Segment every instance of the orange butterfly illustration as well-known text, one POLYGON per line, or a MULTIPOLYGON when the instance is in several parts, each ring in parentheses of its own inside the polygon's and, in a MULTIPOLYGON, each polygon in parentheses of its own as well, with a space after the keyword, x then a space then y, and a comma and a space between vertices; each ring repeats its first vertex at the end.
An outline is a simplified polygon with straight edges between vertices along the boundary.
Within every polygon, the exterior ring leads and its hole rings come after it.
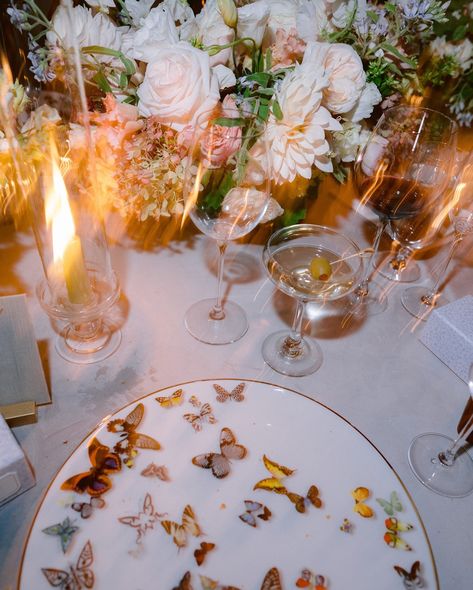
POLYGON ((152 462, 146 467, 142 470, 140 474, 145 477, 155 477, 163 481, 170 481, 167 468, 166 466, 162 465, 159 466, 152 462))
POLYGON ((162 447, 156 440, 149 436, 136 432, 136 429, 142 420, 144 413, 144 405, 140 403, 123 419, 116 419, 109 422, 107 426, 108 431, 113 432, 118 432, 121 440, 113 447, 116 453, 125 455, 124 463, 130 468, 133 463, 133 458, 136 454, 136 448, 158 450, 162 447))
POLYGON ((400 537, 398 533, 408 531, 413 529, 413 526, 410 524, 401 522, 395 517, 390 517, 385 520, 385 525, 388 530, 385 533, 383 538, 385 542, 389 547, 402 550, 411 551, 412 549, 409 544, 406 543, 404 539, 400 537))
POLYGON ((404 587, 408 590, 419 588, 423 588, 424 584, 423 580, 420 575, 420 561, 415 561, 412 565, 409 572, 400 566, 393 566, 395 570, 402 579, 404 587))
POLYGON ((226 427, 221 430, 220 437, 220 449, 221 453, 207 453, 196 456, 192 459, 192 463, 197 466, 207 469, 211 469, 214 476, 220 479, 226 477, 230 471, 230 460, 242 460, 247 455, 247 449, 242 445, 236 443, 236 439, 233 433, 229 428, 226 427))
POLYGON ((273 461, 265 455, 263 457, 263 462, 266 468, 270 473, 272 477, 266 478, 256 483, 253 489, 260 489, 281 494, 287 494, 287 490, 281 480, 293 474, 295 470, 288 468, 273 461))
POLYGON ((151 496, 148 492, 143 502, 143 509, 135 516, 127 516, 118 518, 119 522, 130 526, 136 529, 137 535, 136 543, 141 543, 141 540, 146 531, 154 529, 154 526, 164 514, 156 513, 151 496))
POLYGON ((272 567, 267 573, 265 577, 261 586, 261 590, 282 590, 282 588, 279 571, 276 567, 272 567))
POLYGON ((240 590, 234 586, 222 585, 219 582, 205 576, 199 575, 202 587, 202 590, 240 590))
POLYGON ((182 578, 179 583, 177 587, 174 587, 173 590, 193 590, 193 587, 191 583, 191 575, 190 571, 187 571, 182 578))
POLYGON ((158 403, 159 403, 161 407, 169 409, 178 406, 182 404, 183 400, 183 390, 178 388, 173 394, 169 396, 159 397, 155 398, 158 403))
POLYGON ((93 563, 93 553, 90 541, 87 541, 82 550, 77 561, 76 566, 69 566, 69 571, 52 568, 42 568, 42 572, 51 586, 55 587, 59 587, 63 590, 80 590, 84 588, 88 589, 93 588, 95 579, 91 567, 93 563))
POLYGON ((364 487, 358 487, 350 493, 351 494, 355 502, 354 508, 352 509, 362 517, 367 518, 373 517, 374 513, 371 507, 370 507, 364 503, 370 496, 370 492, 368 488, 364 487))
POLYGON ((207 554, 208 553, 213 550, 216 546, 214 543, 202 542, 200 544, 200 548, 197 548, 194 552, 194 556, 196 560, 197 565, 200 566, 204 561, 207 554))
POLYGON ((218 402, 223 403, 228 400, 232 400, 238 402, 242 402, 245 398, 243 392, 245 388, 245 383, 240 383, 230 392, 220 385, 214 384, 213 386, 217 394, 216 399, 218 402))
POLYGON ((175 544, 179 549, 187 545, 187 534, 198 537, 202 534, 202 532, 197 522, 196 517, 191 506, 190 505, 186 505, 183 511, 182 520, 181 524, 168 520, 162 520, 161 523, 167 534, 171 535, 175 544))
POLYGON ((188 422, 189 422, 196 432, 201 431, 204 423, 215 424, 217 421, 215 417, 212 412, 212 409, 209 403, 202 404, 195 396, 191 396, 193 397, 189 400, 193 406, 200 409, 199 414, 187 413, 182 416, 188 422))
POLYGON ((306 511, 306 507, 311 504, 317 508, 321 508, 322 502, 319 496, 319 490, 315 485, 311 485, 305 498, 298 494, 287 491, 287 495, 290 500, 295 506, 296 510, 300 513, 304 513, 306 511))
POLYGON ((301 588, 306 588, 309 590, 327 590, 325 577, 320 575, 316 575, 308 569, 303 569, 300 576, 296 582, 296 587, 301 588))
POLYGON ((86 493, 93 497, 98 496, 108 491, 112 486, 112 482, 108 475, 117 472, 121 470, 121 461, 119 456, 115 453, 111 453, 109 447, 102 444, 94 437, 90 442, 88 446, 89 459, 92 466, 88 472, 78 474, 73 476, 62 483, 61 489, 69 491, 74 491, 81 494, 86 493))

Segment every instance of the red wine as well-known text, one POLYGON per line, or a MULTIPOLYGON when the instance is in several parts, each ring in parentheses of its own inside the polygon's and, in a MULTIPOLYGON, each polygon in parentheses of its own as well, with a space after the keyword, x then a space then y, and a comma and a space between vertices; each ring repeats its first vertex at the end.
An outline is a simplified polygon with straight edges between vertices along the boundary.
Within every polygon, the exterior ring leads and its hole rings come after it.
POLYGON ((389 176, 385 176, 378 179, 371 177, 364 180, 361 185, 360 190, 362 201, 382 218, 393 220, 416 216, 429 201, 431 188, 418 182, 401 178, 389 176))

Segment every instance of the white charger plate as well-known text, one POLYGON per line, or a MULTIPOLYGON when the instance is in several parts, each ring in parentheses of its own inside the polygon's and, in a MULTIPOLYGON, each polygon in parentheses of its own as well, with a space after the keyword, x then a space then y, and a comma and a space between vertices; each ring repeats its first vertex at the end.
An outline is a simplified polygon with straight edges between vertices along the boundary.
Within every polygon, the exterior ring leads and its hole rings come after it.
POLYGON ((312 399, 275 385, 245 380, 220 379, 190 382, 150 394, 110 416, 76 449, 51 483, 35 517, 24 552, 18 586, 22 590, 63 589, 170 590, 174 588, 209 588, 268 589, 303 587, 303 569, 311 570, 313 577, 307 588, 395 590, 412 587, 439 588, 432 552, 421 519, 401 480, 369 440, 336 413, 312 399), (90 459, 88 447, 94 438, 110 450, 109 467, 118 467, 114 446, 120 439, 119 429, 141 402, 145 413, 130 434, 142 433, 159 442, 160 450, 137 448, 128 468, 126 455, 120 447, 121 468, 108 474, 110 489, 93 499, 87 494, 61 489, 61 484, 80 473, 79 482, 101 478, 105 472, 102 458, 90 459), (230 461, 228 477, 217 479, 210 470, 192 464, 192 457, 219 450, 221 428, 228 428, 248 451, 244 458, 230 461), (322 504, 319 509, 306 500, 304 513, 299 513, 287 495, 254 488, 256 483, 272 476, 263 463, 263 457, 296 471, 280 480, 288 491, 304 496, 312 485, 317 486, 322 504), (405 543, 412 549, 391 548, 384 540, 388 515, 376 498, 390 502, 395 491, 401 504, 392 516, 412 529, 396 532, 399 546, 405 543), (184 507, 190 505, 202 534, 195 537, 190 527, 181 531, 187 544, 179 549, 160 521, 170 520, 181 526, 184 507), (197 432, 183 414, 200 415, 201 409, 188 402, 193 395, 203 404, 208 402, 216 423, 195 419, 203 427, 197 432), (250 526, 238 517, 246 512, 245 499, 261 503, 272 513, 268 521, 257 517, 263 509, 253 513, 256 526, 250 526), (363 503, 371 508, 374 516, 366 518, 354 511, 355 501, 351 492, 360 487, 368 488, 369 496, 363 503), (220 385, 230 394, 239 383, 244 383, 244 401, 237 402, 229 394, 225 402, 218 402, 214 384, 220 385), (216 545, 198 567, 194 553, 204 542, 216 545), (165 466, 169 480, 142 474, 150 465, 165 466), (156 399, 170 396, 181 388, 181 403, 164 407, 156 399), (273 567, 278 569, 280 585, 262 581, 273 567), (107 428, 112 420, 120 420, 112 431, 107 428))

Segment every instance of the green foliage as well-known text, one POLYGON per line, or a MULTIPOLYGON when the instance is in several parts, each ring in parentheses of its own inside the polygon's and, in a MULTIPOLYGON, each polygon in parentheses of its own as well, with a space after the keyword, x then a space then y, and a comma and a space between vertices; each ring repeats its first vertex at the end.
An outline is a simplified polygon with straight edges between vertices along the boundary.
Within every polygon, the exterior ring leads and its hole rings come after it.
POLYGON ((424 84, 430 84, 433 86, 441 86, 450 78, 458 76, 459 70, 459 65, 457 59, 452 55, 439 58, 435 58, 431 60, 422 76, 422 80, 424 84))
POLYGON ((393 73, 393 64, 389 62, 383 57, 379 57, 370 62, 366 71, 367 81, 375 83, 383 97, 389 96, 390 95, 399 88, 399 82, 393 73))

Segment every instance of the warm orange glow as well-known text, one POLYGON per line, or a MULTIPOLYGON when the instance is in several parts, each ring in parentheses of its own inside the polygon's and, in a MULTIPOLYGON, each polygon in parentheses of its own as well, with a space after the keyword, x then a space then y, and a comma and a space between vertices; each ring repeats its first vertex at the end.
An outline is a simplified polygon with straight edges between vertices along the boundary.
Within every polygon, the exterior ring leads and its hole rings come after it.
POLYGON ((466 186, 466 183, 462 182, 456 186, 454 193, 452 197, 445 205, 435 218, 432 223, 432 227, 434 231, 438 230, 443 223, 450 211, 456 208, 461 199, 462 193, 466 186))
MULTIPOLYGON (((195 204, 198 198, 202 177, 204 173, 203 165, 200 161, 199 163, 193 186, 189 193, 185 203, 184 208, 181 225, 181 229, 182 228, 189 214, 189 212, 195 204)), ((191 174, 190 169, 188 174, 191 174)))
POLYGON ((420 107, 422 104, 424 99, 423 96, 419 95, 412 95, 409 99, 409 103, 411 106, 420 107))

